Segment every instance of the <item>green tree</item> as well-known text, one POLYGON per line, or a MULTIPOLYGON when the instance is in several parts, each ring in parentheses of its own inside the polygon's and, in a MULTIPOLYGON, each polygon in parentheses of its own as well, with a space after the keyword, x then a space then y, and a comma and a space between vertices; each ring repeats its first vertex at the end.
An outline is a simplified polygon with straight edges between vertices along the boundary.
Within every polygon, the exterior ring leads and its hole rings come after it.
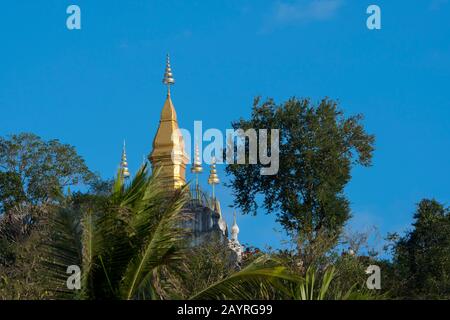
POLYGON ((10 210, 15 204, 20 203, 26 200, 26 196, 23 188, 21 180, 20 175, 14 172, 0 172, 0 213, 10 210))
POLYGON ((62 144, 57 140, 45 141, 33 134, 27 133, 23 133, 0 138, 0 265, 7 265, 12 269, 19 267, 14 264, 25 242, 39 223, 40 219, 56 208, 63 192, 65 188, 81 184, 95 184, 100 185, 99 178, 88 169, 82 157, 78 155, 73 146, 62 144))
POLYGON ((413 230, 409 231, 405 236, 399 237, 391 234, 391 240, 396 240, 393 247, 393 272, 396 279, 397 294, 401 297, 408 298, 431 299, 446 299, 450 298, 450 209, 435 200, 423 199, 418 205, 414 217, 413 230))
POLYGON ((96 177, 87 167, 82 157, 78 155, 74 147, 55 140, 44 141, 39 137, 30 133, 15 134, 5 138, 0 136, 0 211, 0 215, 9 206, 25 201, 32 204, 39 204, 51 201, 64 188, 81 184, 88 184, 94 181, 96 177))
MULTIPOLYGON (((251 165, 229 164, 225 169, 232 177, 230 185, 233 190, 236 204, 246 213, 256 213, 258 207, 257 196, 263 194, 263 205, 267 212, 276 212, 279 221, 289 233, 298 239, 298 248, 307 264, 317 250, 326 250, 335 244, 343 226, 350 216, 349 202, 344 194, 344 189, 351 177, 351 168, 357 164, 364 166, 370 166, 374 147, 374 136, 367 134, 361 123, 362 115, 346 117, 335 101, 324 99, 315 107, 308 99, 300 100, 293 98, 281 105, 276 105, 272 98, 262 103, 258 97, 254 102, 251 116, 249 120, 242 119, 231 124, 234 129, 280 129, 279 170, 276 175, 260 175, 261 164, 251 165)), ((247 141, 245 145, 247 151, 249 146, 247 141)))

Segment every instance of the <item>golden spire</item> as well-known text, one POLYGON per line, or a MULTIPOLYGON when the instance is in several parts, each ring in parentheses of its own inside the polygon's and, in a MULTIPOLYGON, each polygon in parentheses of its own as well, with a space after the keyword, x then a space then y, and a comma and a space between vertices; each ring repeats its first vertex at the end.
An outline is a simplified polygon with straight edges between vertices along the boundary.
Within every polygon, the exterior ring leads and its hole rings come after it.
POLYGON ((214 156, 210 167, 210 174, 208 180, 208 184, 212 185, 212 192, 213 202, 215 199, 215 185, 220 183, 218 182, 220 182, 219 178, 217 174, 216 167, 216 160, 214 156))
POLYGON ((170 65, 169 56, 167 56, 167 63, 163 81, 168 87, 168 93, 162 110, 158 129, 153 141, 153 149, 149 157, 151 163, 154 170, 161 167, 160 176, 163 180, 165 185, 172 190, 185 185, 185 170, 187 159, 184 149, 184 141, 178 126, 177 117, 175 109, 170 96, 170 85, 174 84, 174 80, 170 65))
POLYGON ((202 164, 200 160, 199 147, 197 143, 195 146, 195 150, 194 161, 191 167, 191 172, 194 173, 200 173, 203 171, 202 164))
POLYGON ((173 77, 173 76, 170 64, 170 59, 169 54, 167 54, 166 59, 166 67, 163 80, 162 80, 164 84, 166 84, 168 88, 168 95, 170 95, 170 85, 171 85, 175 84, 175 80, 173 77))
POLYGON ((130 177, 127 160, 126 153, 126 144, 124 139, 124 141, 122 155, 120 167, 121 169, 121 174, 123 179, 126 179, 130 177))
POLYGON ((199 201, 201 199, 200 195, 199 184, 198 175, 203 172, 202 164, 200 160, 200 154, 198 144, 196 144, 195 147, 195 151, 194 160, 191 166, 191 171, 195 176, 195 196, 196 196, 199 201))

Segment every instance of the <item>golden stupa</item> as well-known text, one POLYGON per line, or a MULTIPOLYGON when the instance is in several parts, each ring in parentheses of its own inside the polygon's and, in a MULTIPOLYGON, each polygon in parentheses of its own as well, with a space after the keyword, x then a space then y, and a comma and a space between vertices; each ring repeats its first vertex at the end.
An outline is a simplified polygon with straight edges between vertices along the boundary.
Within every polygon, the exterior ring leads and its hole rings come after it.
POLYGON ((154 170, 161 167, 160 176, 165 186, 170 190, 174 190, 179 188, 186 184, 185 172, 188 159, 184 149, 184 140, 179 128, 175 109, 171 99, 170 90, 170 86, 175 83, 170 64, 169 56, 167 55, 166 69, 164 75, 163 82, 168 88, 166 100, 162 110, 158 129, 153 141, 153 149, 149 157, 151 163, 154 170))

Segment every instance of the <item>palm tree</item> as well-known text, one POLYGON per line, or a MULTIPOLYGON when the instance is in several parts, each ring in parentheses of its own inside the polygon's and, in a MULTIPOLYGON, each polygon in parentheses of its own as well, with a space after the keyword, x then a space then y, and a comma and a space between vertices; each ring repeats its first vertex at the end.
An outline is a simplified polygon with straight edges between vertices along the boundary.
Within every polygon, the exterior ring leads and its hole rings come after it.
POLYGON ((133 299, 144 295, 152 297, 163 295, 155 280, 160 270, 172 265, 182 258, 182 243, 184 232, 178 226, 182 216, 178 214, 185 203, 186 193, 185 189, 169 194, 165 192, 156 174, 148 176, 145 164, 138 172, 130 184, 125 184, 119 174, 116 180, 111 195, 93 206, 84 209, 81 215, 69 206, 63 208, 51 219, 52 233, 45 262, 51 288, 57 288, 56 292, 64 296, 73 296, 73 291, 67 289, 65 282, 67 278, 66 270, 69 265, 80 266, 82 273, 81 290, 75 297, 83 299, 133 299))
MULTIPOLYGON (((186 257, 184 240, 187 232, 180 228, 184 215, 180 213, 187 200, 187 187, 175 192, 168 193, 161 184, 157 172, 151 175, 147 174, 147 168, 145 164, 129 184, 125 184, 119 174, 116 180, 111 194, 95 204, 81 210, 66 206, 51 218, 52 234, 46 250, 45 269, 49 288, 59 297, 85 299, 162 299, 179 298, 174 283, 177 277, 173 275, 186 257), (75 295, 66 285, 67 276, 66 271, 69 265, 79 265, 82 271, 81 288, 75 295)), ((262 257, 244 269, 214 284, 192 297, 194 299, 218 298, 223 299, 264 297, 266 292, 274 291, 281 281, 295 282, 298 278, 288 275, 284 268, 268 257, 262 257), (254 287, 259 288, 257 294, 254 287)))
POLYGON ((322 300, 326 299, 331 300, 358 300, 381 299, 385 298, 385 295, 376 294, 367 289, 358 288, 358 283, 354 283, 347 291, 343 291, 340 287, 336 288, 334 293, 329 293, 330 286, 335 278, 336 276, 336 270, 334 266, 329 266, 323 273, 321 277, 321 281, 319 286, 316 286, 316 280, 319 278, 318 271, 312 267, 308 268, 304 277, 296 284, 292 286, 292 292, 291 297, 296 300, 322 300))
POLYGON ((329 288, 330 284, 334 277, 335 271, 334 267, 329 268, 324 272, 321 283, 320 287, 318 288, 315 287, 316 283, 316 270, 311 267, 307 269, 304 279, 302 279, 294 289, 293 294, 294 299, 299 300, 321 300, 325 299, 327 293, 329 288))

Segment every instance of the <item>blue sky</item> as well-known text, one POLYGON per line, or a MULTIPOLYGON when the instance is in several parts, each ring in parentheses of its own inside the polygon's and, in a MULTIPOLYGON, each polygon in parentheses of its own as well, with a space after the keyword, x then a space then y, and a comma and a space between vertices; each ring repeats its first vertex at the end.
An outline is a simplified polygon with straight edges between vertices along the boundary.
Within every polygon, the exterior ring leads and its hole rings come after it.
MULTIPOLYGON (((348 224, 353 230, 377 226, 381 235, 391 231, 403 231, 410 225, 415 204, 423 197, 434 197, 448 205, 450 194, 450 102, 448 97, 450 85, 450 0, 399 1, 365 0, 199 1, 103 1, 71 0, 19 1, 5 0, 0 7, 0 136, 24 131, 36 133, 46 139, 55 138, 75 146, 91 168, 106 178, 113 175, 120 159, 122 141, 126 138, 130 169, 135 171, 150 150, 165 96, 165 89, 161 83, 166 52, 170 52, 176 83, 172 95, 181 127, 192 130, 194 120, 202 120, 204 128, 228 129, 232 120, 248 116, 254 96, 272 97, 279 103, 293 96, 310 98, 315 101, 326 96, 339 100, 347 115, 364 113, 366 130, 376 135, 376 148, 372 168, 356 168, 352 173, 353 179, 345 190, 351 202, 353 218, 348 224), (382 30, 370 32, 366 27, 366 8, 372 3, 380 5, 382 14, 382 30), (82 30, 69 31, 66 27, 66 9, 72 3, 81 7, 82 30)), ((257 217, 238 217, 241 242, 279 247, 282 237, 273 216, 266 216, 262 210, 257 217)), ((218 189, 227 220, 231 222, 232 214, 227 207, 232 201, 229 190, 221 185, 218 189)))

